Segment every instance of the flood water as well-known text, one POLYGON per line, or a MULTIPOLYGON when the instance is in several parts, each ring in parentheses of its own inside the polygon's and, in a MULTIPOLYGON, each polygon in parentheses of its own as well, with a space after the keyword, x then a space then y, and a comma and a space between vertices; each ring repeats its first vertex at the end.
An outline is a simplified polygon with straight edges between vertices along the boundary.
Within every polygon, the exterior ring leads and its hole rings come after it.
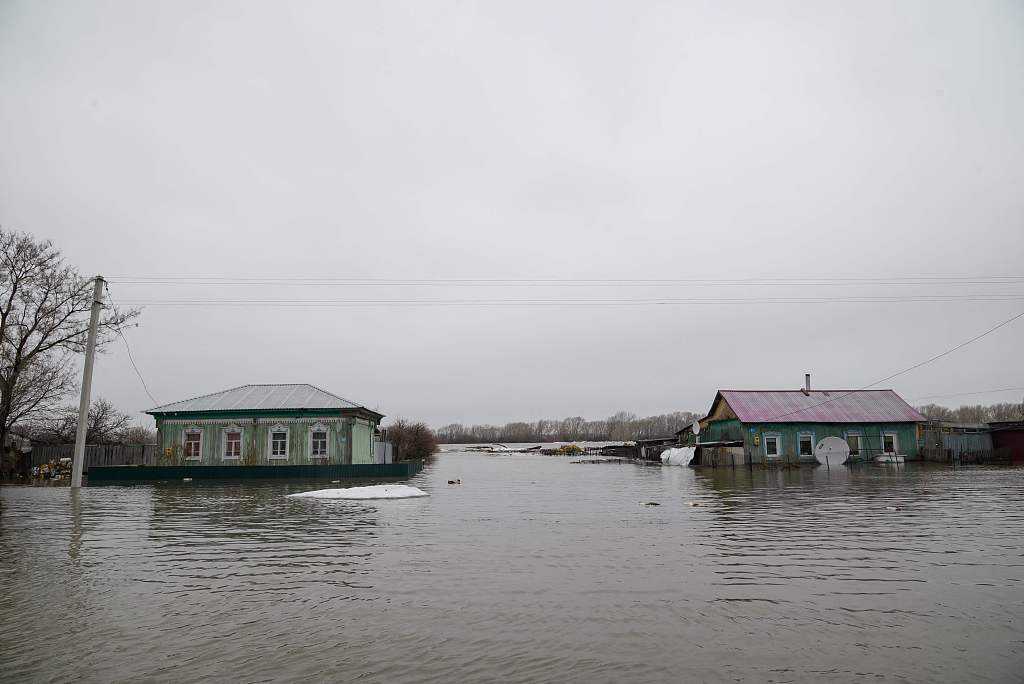
POLYGON ((331 485, 302 483, 173 483, 132 487, 91 487, 74 496, 66 487, 0 487, 0 680, 12 681, 81 681, 642 682, 664 681, 797 682, 827 681, 1024 682, 1024 468, 861 467, 775 471, 570 463, 573 458, 445 453, 408 483, 431 492, 428 498, 374 502, 285 499, 284 494, 331 485))

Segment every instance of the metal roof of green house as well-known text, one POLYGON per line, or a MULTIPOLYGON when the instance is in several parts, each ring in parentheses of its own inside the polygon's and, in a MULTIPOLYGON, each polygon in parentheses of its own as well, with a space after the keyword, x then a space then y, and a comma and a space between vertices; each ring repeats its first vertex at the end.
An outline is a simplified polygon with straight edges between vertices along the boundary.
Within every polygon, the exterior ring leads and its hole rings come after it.
POLYGON ((741 422, 768 422, 789 423, 798 422, 861 423, 884 422, 924 422, 926 418, 914 409, 891 389, 877 390, 813 390, 809 392, 798 390, 768 391, 720 390, 718 394, 725 400, 741 422))
POLYGON ((250 384, 160 406, 147 410, 147 414, 181 412, 325 409, 360 409, 365 407, 309 384, 250 384))

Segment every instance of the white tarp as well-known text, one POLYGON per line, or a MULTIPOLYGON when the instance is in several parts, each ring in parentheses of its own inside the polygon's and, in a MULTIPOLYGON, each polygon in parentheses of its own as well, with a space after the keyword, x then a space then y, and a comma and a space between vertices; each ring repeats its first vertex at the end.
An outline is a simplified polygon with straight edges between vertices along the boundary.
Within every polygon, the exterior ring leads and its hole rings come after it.
POLYGON ((429 496, 429 494, 417 488, 405 485, 375 485, 369 486, 317 490, 287 495, 291 498, 336 499, 347 500, 390 499, 411 498, 429 496))
POLYGON ((661 459, 664 464, 669 465, 688 466, 693 459, 695 454, 695 447, 681 447, 679 448, 671 448, 666 450, 661 453, 661 459))

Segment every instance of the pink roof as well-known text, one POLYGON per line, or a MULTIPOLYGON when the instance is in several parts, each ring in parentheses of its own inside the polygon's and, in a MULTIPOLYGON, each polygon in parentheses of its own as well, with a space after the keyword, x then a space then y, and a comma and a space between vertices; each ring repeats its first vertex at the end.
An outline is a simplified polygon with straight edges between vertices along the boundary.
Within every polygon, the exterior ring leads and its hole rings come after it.
POLYGON ((849 423, 895 422, 922 422, 927 420, 892 390, 839 390, 811 391, 808 396, 799 390, 787 391, 752 391, 720 390, 720 394, 742 422, 777 422, 782 423, 805 422, 849 423))

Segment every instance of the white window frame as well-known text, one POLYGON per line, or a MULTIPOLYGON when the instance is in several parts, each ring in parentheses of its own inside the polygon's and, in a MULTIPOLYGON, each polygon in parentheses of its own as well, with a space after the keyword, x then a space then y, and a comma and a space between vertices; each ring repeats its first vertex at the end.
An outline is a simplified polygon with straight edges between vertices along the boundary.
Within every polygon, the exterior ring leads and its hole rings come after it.
POLYGON ((851 447, 849 455, 852 456, 861 456, 865 448, 864 445, 864 434, 860 431, 847 431, 844 436, 848 446, 849 446, 849 437, 856 437, 858 445, 857 451, 855 453, 851 447))
POLYGON ((240 426, 234 424, 230 424, 222 429, 222 437, 221 454, 222 460, 229 460, 234 461, 241 460, 242 456, 242 451, 244 443, 244 429, 240 426), (239 456, 229 456, 227 453, 227 442, 228 444, 227 434, 236 431, 239 435, 239 456))
POLYGON ((182 431, 182 441, 183 451, 182 449, 183 460, 188 461, 201 461, 203 452, 203 432, 201 427, 197 426, 190 426, 182 431), (198 435, 198 456, 189 456, 187 449, 187 437, 190 435, 198 435))
POLYGON ((782 438, 781 433, 776 432, 762 433, 763 452, 766 460, 779 460, 782 456, 782 438), (776 453, 773 455, 768 454, 767 445, 769 439, 774 439, 776 446, 776 453))
POLYGON ((797 434, 797 458, 814 457, 814 455, 816 444, 815 433, 810 431, 802 431, 797 434), (810 437, 810 454, 805 454, 801 453, 801 442, 804 437, 810 437))
POLYGON ((307 451, 310 460, 329 459, 330 449, 330 434, 327 426, 321 423, 317 423, 309 427, 307 442, 307 451), (321 432, 325 434, 324 444, 325 454, 315 456, 313 453, 313 435, 317 432, 321 432))
POLYGON ((882 442, 881 446, 883 455, 895 455, 899 454, 899 442, 898 433, 890 431, 882 431, 882 442), (885 450, 885 437, 892 437, 893 445, 893 451, 890 452, 885 450))
POLYGON ((289 430, 288 426, 281 424, 276 424, 270 428, 268 432, 267 451, 268 460, 288 460, 289 456, 290 438, 289 430), (283 432, 285 435, 285 453, 282 455, 275 455, 273 451, 274 433, 283 432))

